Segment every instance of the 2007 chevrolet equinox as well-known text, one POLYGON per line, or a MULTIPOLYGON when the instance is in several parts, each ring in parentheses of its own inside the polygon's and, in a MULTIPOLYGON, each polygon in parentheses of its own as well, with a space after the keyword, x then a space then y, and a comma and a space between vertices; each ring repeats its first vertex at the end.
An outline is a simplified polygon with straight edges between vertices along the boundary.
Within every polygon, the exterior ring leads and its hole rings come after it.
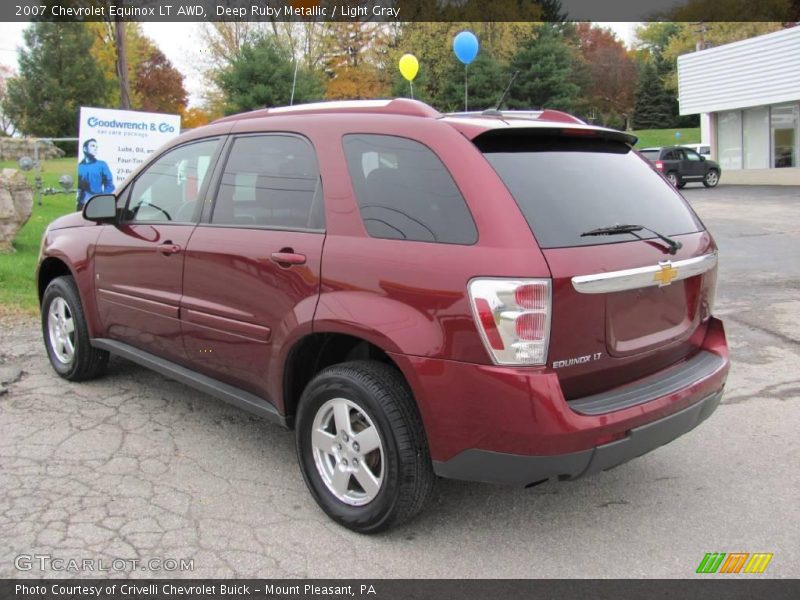
POLYGON ((321 104, 260 110, 225 118, 182 135, 133 174, 115 195, 94 196, 79 213, 57 219, 45 232, 37 277, 45 345, 54 370, 73 382, 99 376, 111 352, 296 430, 298 462, 311 494, 331 519, 359 532, 375 532, 410 519, 423 508, 436 476, 523 485, 593 474, 637 457, 691 430, 717 408, 730 365, 722 323, 712 315, 717 265, 715 241, 678 192, 631 148, 634 136, 589 125, 556 110, 444 115, 418 101, 398 99, 321 104))

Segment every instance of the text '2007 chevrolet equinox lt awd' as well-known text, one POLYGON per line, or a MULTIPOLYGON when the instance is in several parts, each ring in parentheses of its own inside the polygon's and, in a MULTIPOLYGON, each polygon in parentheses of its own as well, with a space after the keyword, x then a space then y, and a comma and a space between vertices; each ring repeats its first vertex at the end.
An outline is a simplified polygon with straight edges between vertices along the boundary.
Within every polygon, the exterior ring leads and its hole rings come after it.
POLYGON ((593 126, 558 111, 443 115, 419 101, 399 99, 296 106, 238 114, 183 134, 132 175, 116 195, 95 195, 79 213, 57 219, 44 234, 38 276, 44 339, 53 368, 67 380, 84 380, 101 374, 111 352, 296 430, 299 465, 311 494, 331 519, 359 532, 375 532, 409 519, 421 510, 437 477, 526 485, 598 473, 647 452, 691 430, 716 410, 730 366, 723 324, 712 315, 717 265, 715 241, 678 192, 631 148, 634 136, 593 126))

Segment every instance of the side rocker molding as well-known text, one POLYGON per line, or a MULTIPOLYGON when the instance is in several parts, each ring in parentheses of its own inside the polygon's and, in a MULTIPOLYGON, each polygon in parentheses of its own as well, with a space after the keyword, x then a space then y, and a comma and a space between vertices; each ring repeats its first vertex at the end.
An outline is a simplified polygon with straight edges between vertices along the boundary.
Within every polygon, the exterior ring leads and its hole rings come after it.
POLYGON ((93 347, 105 350, 113 354, 129 360, 200 391, 208 394, 258 416, 266 418, 285 427, 289 427, 285 417, 279 414, 275 407, 264 399, 246 391, 222 382, 124 343, 114 340, 102 338, 95 338, 90 341, 93 347))

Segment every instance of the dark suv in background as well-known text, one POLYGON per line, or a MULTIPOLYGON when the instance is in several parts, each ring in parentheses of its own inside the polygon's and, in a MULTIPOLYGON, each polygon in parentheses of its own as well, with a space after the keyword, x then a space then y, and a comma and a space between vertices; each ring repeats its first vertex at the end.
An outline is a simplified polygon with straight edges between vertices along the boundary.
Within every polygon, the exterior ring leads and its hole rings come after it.
POLYGON ((82 211, 54 221, 44 235, 38 273, 44 341, 52 366, 65 380, 78 381, 101 375, 111 352, 295 430, 300 471, 317 503, 332 519, 359 532, 374 532, 409 519, 423 508, 436 476, 521 485, 574 478, 608 469, 660 446, 694 428, 718 407, 730 363, 722 323, 713 316, 718 253, 713 238, 681 196, 632 149, 635 136, 589 125, 557 111, 444 115, 423 103, 400 99, 335 103, 260 110, 226 118, 182 135, 140 167, 115 195, 93 196, 82 211))
POLYGON ((719 164, 709 159, 690 148, 674 146, 661 148, 646 148, 639 151, 641 155, 653 163, 658 171, 662 173, 672 185, 678 188, 682 188, 689 182, 702 182, 705 187, 715 187, 719 182, 721 171, 719 164))

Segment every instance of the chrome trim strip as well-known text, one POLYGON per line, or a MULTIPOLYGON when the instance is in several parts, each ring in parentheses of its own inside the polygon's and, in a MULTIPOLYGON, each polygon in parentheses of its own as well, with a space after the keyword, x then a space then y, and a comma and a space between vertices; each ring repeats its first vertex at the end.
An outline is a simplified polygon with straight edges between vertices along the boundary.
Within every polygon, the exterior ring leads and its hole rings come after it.
POLYGON ((702 274, 716 267, 718 262, 717 253, 713 252, 699 257, 674 262, 668 261, 662 261, 655 265, 631 269, 587 275, 576 276, 572 278, 572 285, 577 292, 587 294, 597 294, 623 291, 654 286, 662 287, 671 283, 702 274), (670 268, 678 271, 668 283, 659 282, 656 275, 670 268))

